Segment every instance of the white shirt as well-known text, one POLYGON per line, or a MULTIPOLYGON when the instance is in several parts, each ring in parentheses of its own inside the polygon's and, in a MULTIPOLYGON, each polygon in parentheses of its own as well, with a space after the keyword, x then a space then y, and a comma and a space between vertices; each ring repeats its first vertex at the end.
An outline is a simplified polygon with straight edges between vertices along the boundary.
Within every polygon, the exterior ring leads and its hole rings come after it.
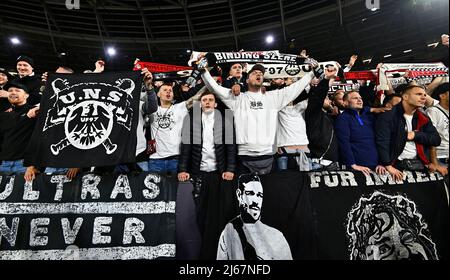
POLYGON ((278 147, 295 146, 304 146, 309 144, 306 132, 306 124, 304 118, 304 113, 306 109, 308 104, 307 100, 299 103, 294 106, 287 106, 280 111, 278 117, 277 144, 278 147))
POLYGON ((156 152, 150 156, 150 159, 162 159, 173 156, 179 155, 180 151, 180 145, 182 140, 181 135, 184 117, 188 114, 188 110, 186 106, 186 101, 178 104, 173 105, 169 108, 163 108, 159 105, 157 112, 152 114, 152 123, 151 127, 152 131, 152 136, 156 141, 156 152))
POLYGON ((210 113, 202 113, 202 128, 203 132, 202 157, 201 163, 200 170, 206 172, 212 172, 217 170, 217 165, 215 152, 214 137, 214 125, 215 121, 214 116, 214 111, 210 113))
POLYGON ((232 94, 230 89, 219 86, 213 79, 207 70, 202 76, 203 80, 210 91, 214 92, 223 102, 229 108, 234 112, 236 131, 236 142, 239 146, 239 155, 254 156, 272 155, 276 152, 275 141, 278 119, 278 112, 295 99, 309 84, 313 77, 313 72, 309 73, 300 80, 288 87, 279 90, 269 91, 264 94, 261 91, 256 93, 252 92, 241 93, 238 97, 232 94))
POLYGON ((437 158, 449 158, 449 111, 443 108, 439 104, 429 108, 425 111, 430 118, 433 124, 436 128, 441 138, 441 145, 437 149, 437 158), (442 109, 446 114, 446 115, 441 111, 442 109))
MULTIPOLYGON (((413 159, 417 157, 417 151, 416 146, 414 141, 407 141, 404 149, 402 154, 400 155, 398 159, 400 160, 409 159, 413 159)), ((406 122, 407 128, 407 132, 411 132, 413 131, 412 124, 413 116, 407 115, 406 114, 404 115, 406 122)))

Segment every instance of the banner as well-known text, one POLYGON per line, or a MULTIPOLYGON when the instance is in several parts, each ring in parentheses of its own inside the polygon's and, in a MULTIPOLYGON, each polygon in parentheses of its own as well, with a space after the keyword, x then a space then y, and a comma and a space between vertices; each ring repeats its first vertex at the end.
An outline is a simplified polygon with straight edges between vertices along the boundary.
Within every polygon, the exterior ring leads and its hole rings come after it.
POLYGON ((364 175, 360 172, 338 171, 334 172, 283 172, 263 176, 245 175, 238 178, 237 197, 240 207, 240 214, 226 225, 219 238, 217 259, 238 260, 324 259, 354 260, 377 259, 448 259, 449 243, 449 209, 447 189, 440 175, 417 172, 405 172, 404 182, 394 182, 390 176, 364 175))
MULTIPOLYGON (((198 61, 208 53, 215 56, 216 60, 217 60, 216 64, 233 63, 240 63, 238 62, 248 63, 252 62, 257 63, 262 62, 263 58, 269 59, 270 58, 277 57, 281 56, 279 50, 275 50, 271 51, 259 51, 237 52, 203 52, 193 51, 190 59, 188 62, 189 67, 194 65, 192 64, 198 61)), ((298 57, 294 55, 286 55, 291 57, 287 60, 291 60, 293 56, 298 57)), ((284 61, 277 60, 279 61, 273 63, 284 63, 284 61)))
POLYGON ((174 72, 156 73, 152 73, 153 75, 153 80, 156 81, 176 80, 181 80, 186 79, 191 76, 192 72, 192 70, 184 70, 182 71, 174 72))
POLYGON ((359 172, 338 171, 340 172, 310 172, 312 202, 317 222, 319 259, 376 260, 398 259, 425 260, 448 259, 449 243, 449 216, 448 193, 441 175, 407 171, 403 182, 394 182, 390 176, 379 176, 373 173, 368 177, 359 172))
POLYGON ((30 160, 33 165, 40 167, 59 167, 63 168, 105 166, 134 162, 136 146, 136 130, 139 112, 139 102, 142 86, 142 79, 139 72, 119 72, 117 73, 95 74, 80 74, 70 75, 58 74, 50 75, 41 102, 41 110, 33 136, 30 160))
POLYGON ((237 197, 240 209, 240 215, 231 220, 221 232, 217 252, 217 259, 222 260, 294 260, 317 259, 317 246, 314 227, 314 215, 311 204, 308 173, 292 172, 283 172, 263 176, 249 175, 243 175, 238 178, 237 197))
POLYGON ((183 66, 179 66, 167 64, 156 63, 139 61, 135 65, 133 70, 141 70, 145 68, 147 68, 150 72, 155 73, 160 73, 175 72, 188 70, 192 70, 192 68, 191 67, 183 66))
POLYGON ((348 80, 356 80, 373 81, 377 81, 377 71, 375 70, 371 70, 373 71, 353 71, 344 73, 345 79, 348 80))
POLYGON ((328 94, 333 94, 337 91, 340 90, 344 90, 345 92, 358 91, 359 91, 360 87, 360 84, 358 83, 352 83, 350 79, 350 82, 342 83, 338 82, 334 82, 329 88, 329 90, 328 94))
POLYGON ((402 84, 407 84, 413 80, 422 85, 426 85, 432 82, 434 78, 444 76, 448 76, 448 68, 442 63, 432 63, 400 64, 386 63, 381 66, 379 70, 378 78, 378 90, 389 90, 388 81, 389 81, 394 89, 398 86, 402 84))
MULTIPOLYGON (((290 78, 300 78, 304 76, 313 70, 310 64, 294 65, 296 64, 261 64, 265 67, 266 71, 264 77, 265 79, 290 78)), ((334 61, 329 61, 327 62, 320 62, 319 65, 322 69, 326 66, 331 65, 338 68, 338 63, 334 61)), ((250 71, 255 64, 247 64, 247 71, 250 71)))
POLYGON ((175 258, 175 205, 178 182, 172 178, 148 173, 138 175, 99 176, 92 174, 84 174, 73 181, 68 180, 65 175, 39 176, 31 183, 24 182, 23 175, 11 176, 0 174, 0 260, 123 260, 175 258))

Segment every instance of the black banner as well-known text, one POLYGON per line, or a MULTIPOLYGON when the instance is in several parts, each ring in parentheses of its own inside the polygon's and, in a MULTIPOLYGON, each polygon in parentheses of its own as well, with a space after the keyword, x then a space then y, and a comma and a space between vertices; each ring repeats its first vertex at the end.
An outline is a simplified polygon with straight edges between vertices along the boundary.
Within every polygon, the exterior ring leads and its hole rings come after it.
POLYGON ((0 174, 0 260, 113 260, 158 259, 175 258, 175 221, 176 189, 179 183, 173 178, 147 173, 134 176, 120 175, 103 177, 92 174, 84 174, 71 181, 64 175, 38 176, 33 182, 25 183, 22 175, 12 176, 0 174))
POLYGON ((282 259, 305 260, 325 259, 345 260, 418 259, 425 260, 448 259, 449 239, 449 211, 447 189, 440 175, 417 172, 405 172, 405 181, 397 183, 387 176, 379 176, 375 174, 366 177, 360 172, 339 171, 314 173, 284 172, 244 179, 240 176, 237 196, 241 207, 240 216, 227 224, 220 237, 218 252, 218 259, 247 260, 278 260, 282 259))
MULTIPOLYGON (((220 240, 217 249, 220 259, 291 259, 295 260, 320 259, 358 260, 363 259, 448 259, 449 218, 448 191, 440 175, 417 172, 406 172, 404 182, 395 182, 389 177, 372 174, 366 177, 360 172, 337 171, 333 172, 283 172, 270 175, 239 177, 238 189, 230 187, 226 192, 236 192, 240 206, 247 205, 247 211, 241 211, 242 225, 235 219, 228 222, 224 221, 225 229, 210 229, 207 240, 220 240), (246 228, 240 233, 235 229, 240 227, 246 228), (242 244, 253 250, 242 250, 242 244), (247 241, 243 243, 242 233, 247 241)), ((193 246, 198 234, 193 206, 192 187, 182 194, 184 200, 189 201, 189 207, 184 206, 177 210, 177 222, 175 223, 175 203, 178 183, 174 177, 163 177, 155 174, 143 173, 137 176, 112 176, 100 177, 93 174, 83 174, 70 183, 64 175, 38 176, 32 184, 24 182, 21 176, 0 175, 0 259, 147 259, 175 257, 175 245, 183 250, 190 250, 180 255, 182 259, 199 250, 193 246), (175 226, 180 235, 175 243, 175 226)), ((209 208, 201 208, 207 213, 220 204, 227 204, 224 209, 234 209, 233 201, 224 202, 224 198, 231 198, 231 194, 224 195, 215 189, 207 192, 209 208)), ((213 211, 210 218, 201 220, 206 228, 220 224, 218 220, 231 215, 213 211)), ((217 184, 204 181, 202 187, 217 188, 217 184)))
POLYGON ((123 163, 134 162, 136 146, 136 132, 139 110, 139 101, 142 85, 142 79, 139 72, 123 72, 121 73, 91 74, 68 75, 60 74, 50 75, 42 100, 38 123, 33 134, 32 145, 28 157, 32 164, 39 167, 56 167, 65 168, 103 166, 108 166, 123 163))
POLYGON ((228 223, 221 233, 219 243, 217 247, 217 259, 222 260, 304 260, 317 258, 317 249, 314 225, 314 218, 310 199, 309 178, 306 173, 294 172, 283 172, 263 176, 241 175, 238 179, 237 195, 240 211, 240 215, 228 223))
POLYGON ((361 172, 350 172, 341 171, 335 172, 310 173, 312 201, 316 217, 318 234, 319 259, 385 260, 390 259, 426 259, 430 260, 443 259, 448 259, 449 243, 449 217, 448 194, 447 189, 440 175, 417 172, 405 172, 405 181, 398 183, 393 181, 390 176, 379 176, 372 174, 366 177, 361 172))

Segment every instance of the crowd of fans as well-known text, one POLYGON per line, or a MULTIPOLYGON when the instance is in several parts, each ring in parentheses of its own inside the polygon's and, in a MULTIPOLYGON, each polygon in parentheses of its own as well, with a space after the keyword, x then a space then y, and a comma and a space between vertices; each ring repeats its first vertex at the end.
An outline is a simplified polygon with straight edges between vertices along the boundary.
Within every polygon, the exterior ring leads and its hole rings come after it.
MULTIPOLYGON (((249 70, 246 64, 236 63, 213 68, 199 67, 203 77, 194 88, 183 82, 155 81, 149 69, 142 69, 144 80, 141 91, 139 120, 136 135, 137 141, 135 162, 116 166, 106 166, 86 168, 54 168, 50 166, 32 166, 29 159, 33 157, 32 136, 38 115, 46 113, 40 110, 40 100, 45 89, 48 73, 38 76, 34 72, 35 63, 31 57, 21 56, 16 60, 17 75, 13 76, 0 67, 0 173, 23 173, 27 181, 33 180, 38 173, 54 174, 63 172, 71 180, 81 172, 90 171, 100 174, 138 172, 175 173, 180 182, 194 181, 194 196, 205 196, 206 189, 196 189, 203 174, 217 174, 215 184, 232 181, 242 174, 269 174, 276 171, 326 171, 351 170, 367 174, 375 172, 381 175, 389 174, 395 181, 403 181, 404 170, 438 172, 443 176, 448 176, 449 142, 449 89, 448 76, 435 78, 430 85, 406 84, 379 94, 374 83, 359 81, 359 91, 338 90, 330 95, 330 88, 335 82, 339 69, 333 66, 321 68, 314 59, 308 60, 314 70, 297 80, 293 78, 264 80, 266 68, 258 63, 249 70)), ((94 71, 85 71, 86 75, 101 73, 108 67, 103 59, 98 59, 94 71)), ((209 248, 215 249, 202 255, 205 259, 214 258, 218 237, 215 233, 209 248)), ((205 226, 205 217, 199 214, 198 221, 204 237, 211 225, 205 226)), ((353 55, 343 71, 350 72, 358 57, 353 55)), ((66 66, 56 68, 55 73, 72 74, 73 70, 66 66)), ((231 214, 222 217, 224 222, 233 217, 233 206, 227 207, 231 214)), ((214 199, 232 200, 233 193, 229 191, 228 196, 214 199)), ((442 44, 448 48, 448 36, 442 36, 442 44)), ((207 207, 203 207, 202 214, 211 210, 207 207)), ((309 58, 304 50, 299 56, 309 58)), ((217 223, 218 231, 225 225, 217 223)))
MULTIPOLYGON (((147 171, 177 173, 180 181, 187 181, 194 175, 204 172, 219 172, 224 180, 233 180, 237 174, 250 173, 267 174, 277 170, 296 170, 303 171, 348 169, 367 173, 374 171, 380 174, 388 173, 397 180, 403 179, 403 170, 427 170, 447 176, 449 155, 448 146, 448 77, 436 78, 427 88, 416 84, 403 85, 377 96, 375 84, 364 81, 358 81, 361 85, 359 91, 349 91, 339 90, 330 95, 329 88, 333 83, 339 70, 332 66, 321 70, 312 59, 315 70, 297 81, 293 78, 264 81, 265 68, 257 63, 252 69, 247 69, 245 64, 236 63, 222 67, 223 78, 213 78, 207 69, 203 69, 202 79, 193 89, 184 83, 154 82, 152 73, 143 69, 144 83, 141 98, 141 112, 137 135, 138 141, 136 162, 114 167, 99 167, 94 170, 101 172, 147 171), (192 108, 195 100, 199 100, 201 112, 196 119, 194 112, 199 106, 192 108), (225 116, 227 110, 232 110, 234 117, 225 116), (380 95, 383 100, 375 99, 380 95)), ((66 172, 70 179, 83 170, 74 168, 60 169, 30 166, 25 158, 32 152, 27 150, 40 108, 39 104, 47 77, 47 72, 40 77, 35 74, 33 58, 21 55, 17 60, 17 76, 11 76, 7 70, 0 69, 0 147, 1 172, 23 172, 27 180, 32 180, 38 172, 66 172)), ((96 64, 96 69, 85 73, 102 73, 106 63, 100 59, 96 64)), ((74 71, 62 65, 54 72, 70 74, 74 71)), ((352 56, 344 71, 350 71, 358 56, 352 56)), ((442 44, 448 47, 448 36, 443 36, 442 44)), ((308 57, 303 51, 299 56, 308 57)))

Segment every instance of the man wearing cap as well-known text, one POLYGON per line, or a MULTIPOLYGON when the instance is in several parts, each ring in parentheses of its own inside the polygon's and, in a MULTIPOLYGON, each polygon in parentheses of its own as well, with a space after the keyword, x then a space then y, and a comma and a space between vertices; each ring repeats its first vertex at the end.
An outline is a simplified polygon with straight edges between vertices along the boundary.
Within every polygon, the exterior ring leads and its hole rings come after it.
POLYGON ((426 112, 433 124, 436 128, 441 138, 441 146, 434 148, 432 148, 431 153, 432 160, 436 167, 437 171, 444 175, 448 175, 449 147, 449 83, 444 83, 437 87, 431 96, 440 103, 436 105, 427 109, 426 112))
POLYGON ((9 95, 8 99, 12 106, 12 112, 0 112, 0 129, 4 136, 3 140, 1 144, 0 159, 2 163, 0 166, 0 172, 15 173, 23 173, 26 169, 23 165, 24 154, 32 135, 36 121, 35 109, 27 101, 29 96, 27 87, 21 83, 15 82, 10 82, 4 86, 4 89, 8 91, 9 95))
POLYGON ((239 154, 238 169, 239 173, 248 173, 269 174, 272 170, 275 151, 275 139, 278 117, 278 112, 296 98, 308 85, 314 75, 313 71, 289 87, 274 91, 262 92, 265 70, 264 66, 257 64, 248 72, 248 91, 238 96, 234 96, 229 89, 219 86, 213 79, 207 70, 201 75, 209 90, 215 93, 234 113, 235 119, 237 144, 239 145, 239 154))
POLYGON ((27 87, 27 92, 29 95, 27 102, 30 105, 35 105, 40 103, 41 96, 40 93, 41 80, 34 72, 34 60, 28 56, 22 55, 18 57, 16 67, 18 72, 18 76, 12 81, 22 84, 27 87))

